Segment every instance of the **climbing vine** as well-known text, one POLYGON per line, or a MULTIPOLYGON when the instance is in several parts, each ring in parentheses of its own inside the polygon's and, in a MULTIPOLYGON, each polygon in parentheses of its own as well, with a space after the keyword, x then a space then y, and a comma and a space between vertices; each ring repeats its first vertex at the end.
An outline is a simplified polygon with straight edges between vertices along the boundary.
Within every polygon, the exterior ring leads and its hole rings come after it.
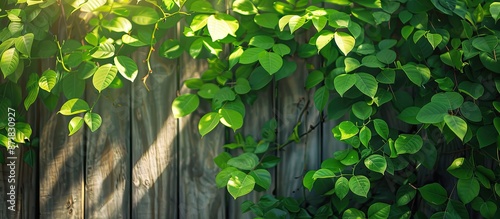
POLYGON ((139 73, 136 61, 129 57, 137 49, 146 47, 148 72, 142 73, 142 83, 147 87, 153 52, 167 59, 175 59, 186 53, 195 59, 206 59, 209 65, 199 78, 189 78, 182 83, 193 92, 179 94, 172 103, 173 117, 180 118, 194 112, 202 102, 212 106, 199 120, 200 137, 209 134, 216 126, 225 126, 235 131, 234 142, 221 146, 233 153, 223 152, 214 159, 220 170, 215 179, 217 187, 226 188, 234 199, 255 191, 270 190, 272 177, 269 171, 281 161, 274 153, 293 142, 299 142, 308 132, 299 119, 287 142, 278 142, 275 131, 281 129, 272 117, 265 125, 259 138, 244 135, 240 130, 244 126, 245 108, 258 100, 257 94, 275 81, 307 73, 303 88, 314 92, 312 103, 321 114, 320 121, 333 120, 339 122, 331 131, 331 137, 348 145, 347 149, 338 151, 321 162, 321 168, 303 173, 303 186, 311 193, 321 197, 321 201, 313 203, 288 197, 262 196, 258 202, 244 201, 241 212, 251 212, 260 218, 325 218, 329 217, 356 218, 468 218, 474 211, 486 218, 497 218, 500 193, 499 143, 500 123, 500 64, 498 60, 500 29, 500 3, 492 0, 233 0, 226 9, 223 3, 204 0, 118 0, 7 0, 0 3, 0 23, 4 28, 0 32, 0 68, 4 79, 0 86, 0 144, 8 147, 10 142, 25 143, 31 138, 31 128, 20 112, 15 124, 16 135, 9 135, 8 109, 26 112, 37 99, 50 109, 70 118, 67 133, 72 135, 86 126, 93 132, 105 122, 94 108, 103 92, 111 88, 121 88, 124 80, 135 82, 139 73), (448 187, 437 181, 425 182, 419 180, 436 167, 437 159, 448 153, 454 153, 456 158, 443 172, 455 178, 453 187, 448 187), (295 60, 314 58, 322 63, 304 72, 298 72, 295 60), (164 38, 165 34, 179 24, 185 25, 179 38, 164 38), (90 101, 83 98, 85 89, 95 89, 99 95, 90 101), (52 60, 54 64, 40 72, 38 63, 52 60), (449 144, 460 145, 458 152, 447 150, 449 144), (64 99, 64 104, 56 110, 58 99, 64 99), (305 31, 312 37, 304 39, 305 31))

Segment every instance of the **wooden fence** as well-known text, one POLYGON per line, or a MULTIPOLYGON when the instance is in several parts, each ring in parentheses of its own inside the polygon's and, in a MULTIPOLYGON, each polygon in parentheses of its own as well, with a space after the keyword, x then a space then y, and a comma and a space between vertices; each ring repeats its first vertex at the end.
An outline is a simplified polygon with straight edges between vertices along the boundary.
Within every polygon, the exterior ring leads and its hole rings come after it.
MULTIPOLYGON (((22 161, 23 154, 27 152, 24 146, 17 150, 15 170, 16 182, 16 211, 8 210, 7 195, 9 188, 8 177, 10 173, 9 166, 0 165, 0 218, 202 218, 251 218, 252 214, 241 214, 240 207, 243 200, 257 200, 263 193, 252 192, 249 196, 234 201, 225 190, 216 188, 215 179, 218 169, 212 159, 224 150, 222 146, 233 136, 232 131, 219 127, 203 138, 198 134, 198 119, 209 110, 204 104, 190 116, 180 119, 174 119, 171 112, 171 103, 178 93, 190 92, 181 84, 185 79, 199 76, 207 67, 206 61, 192 59, 186 55, 176 61, 154 57, 153 73, 148 80, 150 91, 139 81, 131 84, 127 81, 122 89, 105 91, 94 111, 102 115, 103 124, 99 130, 92 134, 87 128, 68 138, 67 125, 70 119, 48 109, 39 101, 34 104, 27 117, 33 129, 32 136, 40 138, 40 142, 34 167, 30 167, 22 161)), ((292 60, 298 63, 297 77, 275 81, 264 91, 260 92, 254 106, 248 107, 243 134, 259 136, 262 125, 271 118, 277 119, 280 127, 278 142, 285 142, 292 131, 301 112, 305 112, 305 128, 320 122, 321 115, 314 108, 312 101, 313 92, 303 89, 307 72, 305 60, 292 60)), ((320 125, 299 143, 294 143, 277 154, 283 161, 272 170, 273 184, 270 192, 278 196, 302 196, 302 177, 308 169, 318 169, 322 159, 330 157, 333 151, 345 148, 342 144, 333 141, 331 130, 334 124, 326 122, 320 125)), ((140 66, 140 75, 146 73, 145 66, 141 61, 146 57, 146 51, 139 51, 133 56, 140 66)), ((96 98, 97 92, 89 85, 85 97, 89 102, 96 98)), ((307 60, 308 64, 318 64, 316 60, 307 60)), ((39 69, 47 69, 50 65, 42 64, 39 69)), ((5 148, 0 149, 6 154, 5 148)))

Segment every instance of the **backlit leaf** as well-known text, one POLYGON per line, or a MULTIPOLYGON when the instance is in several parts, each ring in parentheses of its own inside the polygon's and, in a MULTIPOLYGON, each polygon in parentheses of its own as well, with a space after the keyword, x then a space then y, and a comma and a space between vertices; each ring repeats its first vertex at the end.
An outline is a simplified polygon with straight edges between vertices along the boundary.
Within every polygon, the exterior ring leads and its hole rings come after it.
POLYGON ((118 70, 116 66, 111 64, 107 64, 100 66, 96 71, 93 76, 93 80, 92 81, 95 88, 100 92, 108 87, 113 81, 117 74, 118 70))
POLYGON ((204 136, 214 129, 218 124, 220 120, 220 116, 218 113, 214 112, 210 112, 206 114, 200 119, 198 126, 199 133, 200 133, 202 137, 204 136))
POLYGON ((75 98, 76 99, 71 99, 67 101, 62 105, 60 110, 59 113, 61 113, 63 115, 72 115, 84 112, 86 112, 91 109, 90 108, 87 102, 81 99, 75 98))
POLYGON ((117 56, 114 58, 114 62, 119 73, 126 79, 132 82, 134 81, 138 73, 138 69, 137 65, 134 60, 128 57, 124 56, 117 56))
POLYGON ((83 128, 84 120, 81 116, 75 116, 77 117, 73 117, 68 124, 68 128, 69 132, 68 136, 70 136, 74 134, 81 129, 82 126, 83 128))
POLYGON ((183 117, 193 112, 198 108, 199 104, 199 99, 197 95, 193 94, 184 94, 175 98, 172 104, 172 110, 174 117, 174 118, 178 118, 183 117))
POLYGON ((0 68, 5 78, 11 74, 14 73, 18 66, 19 62, 19 54, 16 50, 15 48, 10 48, 5 51, 2 55, 0 61, 0 68))
POLYGON ((85 122, 92 132, 94 132, 101 126, 102 120, 101 116, 99 114, 91 112, 87 112, 84 116, 84 120, 85 122))
POLYGON ((459 117, 451 115, 445 115, 444 120, 447 125, 460 139, 461 140, 463 140, 467 131, 467 124, 464 120, 459 117))
POLYGON ((231 176, 227 184, 227 189, 228 191, 234 199, 245 195, 251 192, 253 189, 255 185, 255 180, 252 176, 248 175, 243 172, 239 171, 236 171, 231 174, 231 176))
POLYGON ((334 36, 335 40, 337 46, 345 56, 354 48, 355 43, 355 39, 350 35, 346 33, 342 32, 335 32, 334 36))

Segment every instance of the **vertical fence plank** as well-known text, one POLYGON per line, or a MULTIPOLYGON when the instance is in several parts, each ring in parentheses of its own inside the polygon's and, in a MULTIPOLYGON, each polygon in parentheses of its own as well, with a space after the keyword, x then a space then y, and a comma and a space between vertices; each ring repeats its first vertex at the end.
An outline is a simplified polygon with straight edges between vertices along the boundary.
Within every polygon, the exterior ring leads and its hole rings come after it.
POLYGON ((69 118, 43 108, 40 113, 41 130, 40 137, 40 161, 39 165, 40 173, 40 218, 84 218, 84 211, 83 207, 84 203, 83 188, 84 184, 83 180, 84 146, 83 138, 85 131, 81 130, 72 136, 68 137, 67 125, 69 121, 69 118))
MULTIPOLYGON (((298 66, 297 71, 293 78, 287 78, 283 79, 278 82, 278 121, 279 127, 278 138, 278 142, 282 144, 288 141, 289 137, 292 133, 297 122, 301 117, 301 123, 298 133, 300 135, 308 131, 313 126, 320 122, 320 115, 317 109, 315 108, 313 99, 314 91, 306 91, 304 88, 308 72, 307 68, 307 64, 305 60, 295 60, 298 66)), ((320 155, 320 142, 321 134, 318 127, 304 137, 297 143, 291 143, 278 153, 281 159, 277 169, 278 184, 277 191, 277 196, 304 197, 304 192, 302 182, 303 176, 307 170, 318 168, 320 155)))
MULTIPOLYGON (((143 84, 137 81, 133 84, 132 97, 132 172, 132 218, 177 218, 178 212, 177 202, 178 180, 177 135, 177 122, 171 114, 170 105, 176 95, 177 81, 177 61, 161 59, 157 56, 153 56, 152 64, 153 72, 148 78, 147 83, 150 90, 149 93, 143 84)), ((135 60, 141 60, 147 55, 144 51, 135 54, 135 60)), ((144 74, 147 70, 145 65, 140 65, 140 72, 144 74)))
MULTIPOLYGON (((130 105, 129 101, 130 95, 130 90, 129 86, 124 86, 123 88, 115 90, 109 88, 101 93, 97 103, 92 112, 100 114, 102 118, 102 125, 95 133, 88 132, 86 152, 85 207, 85 216, 91 218, 130 218, 130 198, 130 142, 129 138, 130 122, 130 105)), ((99 95, 94 87, 87 85, 87 98, 89 102, 97 100, 99 95)))
MULTIPOLYGON (((198 124, 199 120, 209 109, 206 104, 205 100, 201 100, 201 104, 199 109, 188 116, 179 119, 179 180, 179 202, 180 218, 225 218, 225 205, 224 203, 225 191, 215 186, 215 177, 219 169, 213 162, 213 158, 223 151, 222 147, 224 144, 224 129, 221 124, 209 134, 202 138, 198 131, 198 124)), ((180 65, 181 81, 194 77, 199 77, 200 73, 207 68, 206 63, 198 60, 193 60, 185 54, 180 65)), ((184 86, 180 93, 187 93, 188 91, 184 86)))

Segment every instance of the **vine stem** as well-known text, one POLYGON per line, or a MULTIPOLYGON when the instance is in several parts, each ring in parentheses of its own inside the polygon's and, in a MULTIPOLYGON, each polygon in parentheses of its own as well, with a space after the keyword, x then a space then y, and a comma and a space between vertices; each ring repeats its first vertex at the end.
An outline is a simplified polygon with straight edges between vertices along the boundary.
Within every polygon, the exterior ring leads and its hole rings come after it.
POLYGON ((150 44, 149 42, 150 47, 146 58, 144 61, 147 65, 148 71, 146 75, 142 78, 143 83, 147 90, 150 91, 149 87, 147 85, 147 80, 149 77, 149 75, 153 73, 153 71, 151 65, 151 58, 152 54, 155 50, 154 45, 156 30, 157 32, 159 23, 164 21, 168 18, 175 15, 179 14, 188 16, 191 14, 181 11, 180 7, 179 9, 180 10, 173 13, 166 13, 161 7, 154 3, 147 1, 150 3, 160 10, 162 12, 163 16, 163 17, 156 21, 150 40, 150 44))

